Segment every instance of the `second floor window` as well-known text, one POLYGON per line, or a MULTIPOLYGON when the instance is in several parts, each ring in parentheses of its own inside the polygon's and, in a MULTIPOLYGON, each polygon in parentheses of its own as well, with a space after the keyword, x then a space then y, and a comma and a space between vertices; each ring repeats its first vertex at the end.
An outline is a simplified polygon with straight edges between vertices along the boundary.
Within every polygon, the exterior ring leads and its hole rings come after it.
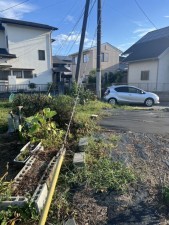
POLYGON ((22 78, 22 70, 14 70, 13 73, 14 76, 16 76, 16 78, 22 78))
POLYGON ((45 60, 45 50, 38 50, 38 56, 39 60, 45 60))
POLYGON ((101 62, 108 62, 109 60, 109 54, 107 53, 101 53, 101 62))
POLYGON ((89 60, 89 55, 87 54, 83 54, 83 63, 87 63, 89 60))

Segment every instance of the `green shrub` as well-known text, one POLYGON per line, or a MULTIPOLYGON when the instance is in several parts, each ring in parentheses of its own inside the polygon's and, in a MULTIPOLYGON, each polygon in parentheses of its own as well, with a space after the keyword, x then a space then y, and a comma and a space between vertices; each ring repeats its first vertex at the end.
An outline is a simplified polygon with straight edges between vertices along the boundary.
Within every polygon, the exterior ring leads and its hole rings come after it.
POLYGON ((52 98, 49 97, 45 95, 32 94, 32 95, 21 94, 17 94, 14 98, 12 105, 12 109, 14 113, 18 114, 18 106, 23 106, 22 110, 22 114, 26 117, 28 117, 34 115, 38 112, 45 108, 50 108, 50 106, 52 103, 52 98))
POLYGON ((57 115, 52 119, 60 126, 58 127, 66 128, 69 122, 73 108, 74 104, 74 99, 72 97, 65 95, 60 95, 56 97, 53 100, 51 107, 51 109, 56 111, 57 113, 57 115))

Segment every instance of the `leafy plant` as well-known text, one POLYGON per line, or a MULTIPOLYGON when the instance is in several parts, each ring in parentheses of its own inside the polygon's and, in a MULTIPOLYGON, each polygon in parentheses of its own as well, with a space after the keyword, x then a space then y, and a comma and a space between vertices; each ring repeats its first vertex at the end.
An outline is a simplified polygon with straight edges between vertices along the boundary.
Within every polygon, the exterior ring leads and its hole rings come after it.
POLYGON ((26 159, 30 154, 29 148, 28 147, 18 155, 17 160, 20 161, 25 161, 26 159))
POLYGON ((31 142, 37 142, 42 141, 42 143, 45 147, 49 147, 49 148, 54 145, 56 145, 58 147, 61 145, 62 139, 64 132, 56 127, 56 126, 55 122, 51 121, 52 117, 56 115, 56 113, 55 111, 51 111, 50 108, 46 108, 40 113, 38 113, 34 116, 32 116, 26 119, 27 132, 26 130, 25 135, 25 136, 29 138, 30 138, 31 142), (45 144, 47 140, 48 140, 47 144, 51 146, 46 146, 45 144))
POLYGON ((29 83, 28 86, 30 89, 35 89, 36 88, 36 84, 34 83, 29 83))
POLYGON ((21 222, 18 224, 26 224, 24 225, 31 223, 35 221, 38 221, 39 217, 37 213, 36 209, 34 205, 35 204, 30 201, 28 201, 23 207, 15 206, 10 206, 5 210, 1 210, 0 213, 0 221, 1 225, 13 225, 17 222, 21 222))
POLYGON ((167 206, 168 204, 169 206, 169 187, 167 186, 166 185, 163 189, 163 194, 162 192, 163 196, 163 199, 167 206))
POLYGON ((0 178, 0 201, 6 200, 11 196, 12 188, 12 182, 9 182, 5 180, 8 174, 8 172, 7 172, 1 177, 0 178))

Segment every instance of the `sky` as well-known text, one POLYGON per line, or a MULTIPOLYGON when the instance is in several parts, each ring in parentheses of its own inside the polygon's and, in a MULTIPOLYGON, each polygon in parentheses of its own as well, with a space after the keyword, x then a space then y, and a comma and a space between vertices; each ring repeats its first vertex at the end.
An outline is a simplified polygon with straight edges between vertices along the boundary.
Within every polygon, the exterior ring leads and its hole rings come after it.
MULTIPOLYGON (((41 23, 53 26, 58 28, 58 30, 52 33, 52 37, 56 40, 53 44, 53 55, 68 55, 78 51, 82 26, 84 9, 86 0, 12 0, 0 0, 0 16, 2 17, 22 20, 41 23), (16 6, 16 5, 23 2, 25 3, 16 6)), ((169 26, 169 0, 102 0, 102 43, 107 42, 123 51, 124 51, 137 41, 148 32, 157 29, 169 26)), ((90 0, 91 3, 85 40, 84 48, 89 48, 96 45, 97 0, 90 0)))

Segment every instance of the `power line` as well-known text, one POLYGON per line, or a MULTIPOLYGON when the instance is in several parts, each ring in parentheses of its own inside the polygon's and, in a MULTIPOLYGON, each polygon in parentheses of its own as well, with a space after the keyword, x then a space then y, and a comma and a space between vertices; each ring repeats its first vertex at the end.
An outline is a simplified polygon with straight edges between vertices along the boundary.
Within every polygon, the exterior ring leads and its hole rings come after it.
POLYGON ((158 29, 154 23, 152 21, 145 12, 140 5, 137 0, 134 0, 136 4, 141 11, 148 20, 155 28, 156 29, 158 29))
POLYGON ((26 0, 24 1, 10 7, 0 11, 0 13, 8 10, 16 7, 25 3, 29 1, 30 0, 26 0))

